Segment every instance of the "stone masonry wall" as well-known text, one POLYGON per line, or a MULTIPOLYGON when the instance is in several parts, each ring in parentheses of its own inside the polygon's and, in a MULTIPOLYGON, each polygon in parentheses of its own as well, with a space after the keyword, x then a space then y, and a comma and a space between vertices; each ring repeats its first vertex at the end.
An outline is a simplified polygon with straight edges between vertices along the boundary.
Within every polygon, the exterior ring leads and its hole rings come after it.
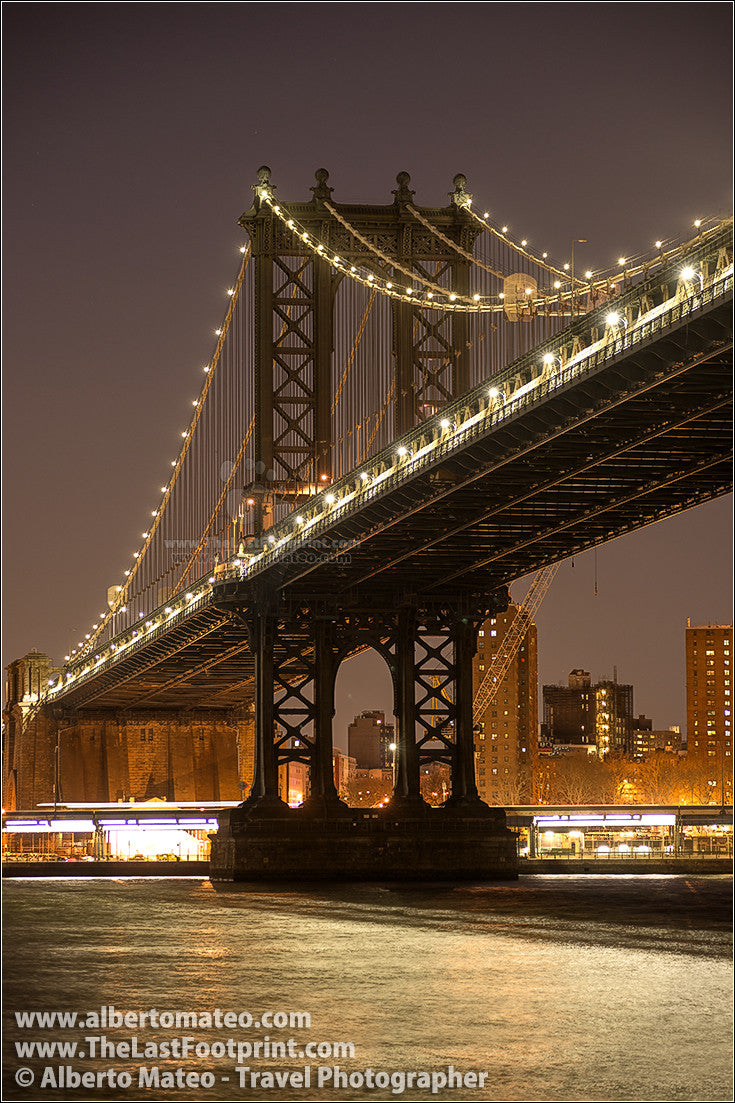
POLYGON ((253 753, 252 716, 176 714, 162 712, 134 713, 121 715, 87 714, 70 718, 53 716, 47 705, 32 713, 17 706, 6 710, 4 783, 6 808, 29 808, 54 800, 55 762, 57 739, 59 783, 57 797, 60 802, 111 802, 134 799, 140 801, 155 797, 172 801, 227 801, 244 799, 252 783, 253 753))

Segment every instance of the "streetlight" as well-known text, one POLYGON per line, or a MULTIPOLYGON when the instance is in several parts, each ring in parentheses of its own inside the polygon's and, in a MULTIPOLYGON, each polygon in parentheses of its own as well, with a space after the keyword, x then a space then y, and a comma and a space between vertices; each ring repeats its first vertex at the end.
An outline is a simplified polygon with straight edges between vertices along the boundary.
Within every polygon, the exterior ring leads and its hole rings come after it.
MULTIPOLYGON (((624 315, 622 315, 617 312, 611 312, 607 314, 606 319, 605 318, 608 327, 612 328, 614 327, 617 332, 617 327, 622 323, 624 327, 623 334, 623 339, 625 338, 628 322, 624 315)), ((616 331, 615 335, 616 339, 618 335, 616 331)))
POLYGON ((397 744, 394 742, 389 744, 389 748, 392 753, 392 778, 393 786, 395 789, 396 779, 396 756, 397 744))
POLYGON ((692 297, 688 286, 696 277, 699 279, 700 287, 700 295, 703 291, 703 283, 704 281, 702 273, 691 266, 685 266, 680 272, 680 279, 685 285, 688 297, 692 297))

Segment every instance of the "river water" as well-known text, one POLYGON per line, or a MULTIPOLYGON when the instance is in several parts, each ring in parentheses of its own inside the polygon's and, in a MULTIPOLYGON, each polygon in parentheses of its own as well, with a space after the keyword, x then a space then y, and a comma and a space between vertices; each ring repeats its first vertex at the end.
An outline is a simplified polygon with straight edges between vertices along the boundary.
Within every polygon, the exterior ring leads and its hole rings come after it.
POLYGON ((299 888, 214 887, 202 879, 5 879, 4 1096, 11 1099, 426 1100, 731 1100, 730 878, 723 876, 524 876, 516 883, 428 887, 359 885, 299 888), (15 1011, 77 1011, 85 1027, 20 1027, 15 1011), (78 1045, 75 1056, 19 1056, 15 1044, 57 1040, 78 1045), (120 1014, 157 1010, 159 1018, 104 1026, 87 1014, 104 1006, 120 1014), (212 1015, 215 1009, 243 1013, 239 1025, 198 1018, 195 1027, 164 1017, 180 1010, 212 1015), (309 1012, 310 1025, 265 1017, 269 1013, 309 1012), (173 1039, 188 1037, 199 1050, 182 1057, 173 1039), (342 1042, 354 1043, 354 1056, 339 1055, 342 1042), (264 1073, 290 1077, 281 1088, 264 1073), (83 1072, 96 1079, 77 1083, 83 1072))

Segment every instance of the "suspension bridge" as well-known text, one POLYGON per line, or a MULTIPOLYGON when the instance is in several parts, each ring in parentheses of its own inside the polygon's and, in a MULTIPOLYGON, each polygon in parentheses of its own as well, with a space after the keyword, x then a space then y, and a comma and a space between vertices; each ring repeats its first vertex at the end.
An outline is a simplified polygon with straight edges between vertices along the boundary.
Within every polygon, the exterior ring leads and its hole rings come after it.
POLYGON ((214 853, 224 876, 273 872, 274 831, 291 846, 283 869, 387 869, 385 824, 393 823, 395 875, 412 867, 420 841, 431 839, 431 868, 446 871, 456 859, 456 831, 469 831, 488 869, 510 862, 506 829, 478 798, 474 775, 472 663, 478 627, 487 616, 507 608, 510 581, 731 490, 732 222, 698 224, 689 240, 667 240, 605 272, 581 272, 537 254, 476 207, 459 175, 445 207, 418 207, 406 173, 399 173, 391 204, 347 206, 334 201, 326 170, 318 170, 310 202, 285 203, 263 167, 250 209, 239 220, 248 240, 192 413, 131 560, 62 669, 28 693, 28 705, 68 725, 77 716, 177 710, 215 714, 252 706, 254 723, 252 781, 245 806, 223 819, 214 853), (354 815, 336 795, 332 763, 334 687, 340 663, 368 646, 382 654, 392 674, 398 730, 394 796, 380 825, 354 815), (418 791, 421 765, 439 760, 451 770, 451 793, 440 819, 429 816, 418 791), (292 761, 308 766, 311 793, 301 811, 287 810, 279 796, 279 769, 292 761), (329 830, 330 861, 313 833, 329 830), (482 845, 468 826, 483 818, 482 845))

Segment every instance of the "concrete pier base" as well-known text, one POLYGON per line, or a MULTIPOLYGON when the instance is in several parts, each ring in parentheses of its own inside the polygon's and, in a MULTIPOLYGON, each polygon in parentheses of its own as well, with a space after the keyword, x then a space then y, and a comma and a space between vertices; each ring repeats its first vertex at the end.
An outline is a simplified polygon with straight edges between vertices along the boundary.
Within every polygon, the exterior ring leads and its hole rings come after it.
POLYGON ((216 881, 409 881, 420 882, 516 879, 518 874, 515 835, 506 827, 504 811, 489 808, 489 815, 466 817, 446 809, 430 808, 413 818, 392 816, 384 810, 350 810, 350 815, 332 819, 311 817, 294 810, 280 819, 260 819, 241 806, 219 815, 219 830, 211 836, 210 879, 216 881))

